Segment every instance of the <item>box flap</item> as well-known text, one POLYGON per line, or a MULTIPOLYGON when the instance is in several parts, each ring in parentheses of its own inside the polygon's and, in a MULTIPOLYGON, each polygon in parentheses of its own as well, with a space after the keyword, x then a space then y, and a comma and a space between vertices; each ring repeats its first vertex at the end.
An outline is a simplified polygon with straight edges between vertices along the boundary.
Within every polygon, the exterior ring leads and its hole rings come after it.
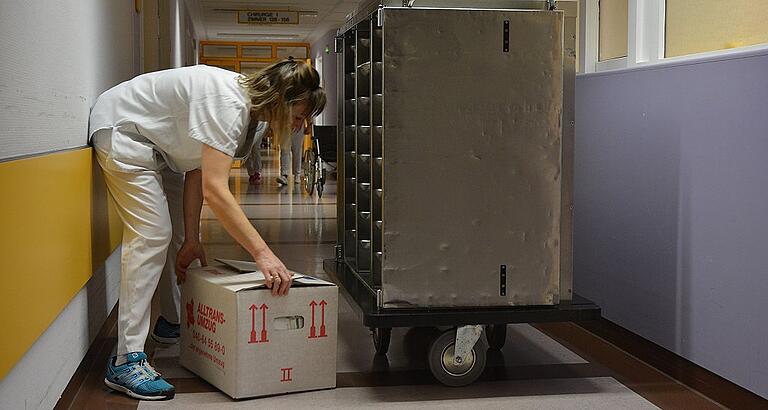
MULTIPOLYGON (((227 265, 216 265, 195 269, 195 270, 202 278, 208 282, 222 287, 233 292, 266 288, 263 273, 259 270, 242 273, 239 269, 231 267, 228 263, 227 265)), ((334 284, 323 280, 291 271, 293 282, 292 287, 334 286, 334 284)), ((249 263, 240 261, 232 261, 236 262, 249 263)))
POLYGON ((216 258, 215 261, 219 262, 242 273, 254 272, 259 270, 255 262, 235 260, 216 258))

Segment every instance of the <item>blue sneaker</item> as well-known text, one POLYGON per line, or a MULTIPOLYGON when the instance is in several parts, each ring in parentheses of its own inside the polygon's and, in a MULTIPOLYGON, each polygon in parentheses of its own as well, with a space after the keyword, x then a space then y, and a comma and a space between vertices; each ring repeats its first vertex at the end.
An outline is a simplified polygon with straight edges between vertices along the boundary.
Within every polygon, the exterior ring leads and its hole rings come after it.
POLYGON ((180 325, 168 322, 163 316, 160 316, 156 322, 155 326, 152 333, 152 338, 157 342, 165 344, 174 344, 178 342, 180 335, 180 325))
POLYGON ((112 358, 109 363, 104 381, 107 386, 116 391, 122 392, 131 397, 142 400, 165 400, 172 399, 175 395, 175 388, 163 379, 157 371, 148 363, 146 354, 142 352, 133 352, 127 354, 127 362, 119 366, 115 365, 116 356, 112 358))

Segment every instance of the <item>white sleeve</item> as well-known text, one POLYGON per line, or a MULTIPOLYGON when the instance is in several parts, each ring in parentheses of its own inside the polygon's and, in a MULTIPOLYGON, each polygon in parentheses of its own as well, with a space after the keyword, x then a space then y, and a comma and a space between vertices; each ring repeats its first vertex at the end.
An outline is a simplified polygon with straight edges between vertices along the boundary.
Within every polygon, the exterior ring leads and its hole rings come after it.
POLYGON ((234 156, 238 145, 238 139, 248 122, 248 110, 242 103, 231 97, 219 95, 208 95, 191 101, 189 108, 189 136, 198 141, 222 152, 230 156, 234 156))

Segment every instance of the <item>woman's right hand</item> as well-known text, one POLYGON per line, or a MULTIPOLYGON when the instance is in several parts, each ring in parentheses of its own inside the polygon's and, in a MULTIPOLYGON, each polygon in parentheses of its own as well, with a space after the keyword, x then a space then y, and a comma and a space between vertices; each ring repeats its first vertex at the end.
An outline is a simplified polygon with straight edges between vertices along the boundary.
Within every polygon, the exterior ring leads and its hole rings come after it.
POLYGON ((194 240, 190 241, 185 241, 177 254, 175 268, 177 280, 177 284, 181 284, 185 282, 187 270, 191 263, 195 260, 199 260, 202 266, 207 266, 206 256, 202 246, 199 242, 194 240))
POLYGON ((255 262, 264 275, 267 288, 271 288, 273 296, 279 295, 280 296, 286 295, 292 283, 291 274, 279 258, 278 259, 269 248, 266 248, 253 257, 255 262))

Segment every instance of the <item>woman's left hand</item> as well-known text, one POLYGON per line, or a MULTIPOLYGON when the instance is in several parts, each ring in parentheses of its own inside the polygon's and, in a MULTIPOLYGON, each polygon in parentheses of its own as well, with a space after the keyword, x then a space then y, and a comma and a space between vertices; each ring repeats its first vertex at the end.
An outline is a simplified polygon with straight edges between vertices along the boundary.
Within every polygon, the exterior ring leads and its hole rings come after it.
POLYGON ((189 266, 194 260, 199 260, 202 266, 208 266, 203 248, 199 241, 193 242, 185 241, 176 256, 176 264, 175 268, 177 277, 177 283, 182 284, 186 278, 186 273, 189 266))

